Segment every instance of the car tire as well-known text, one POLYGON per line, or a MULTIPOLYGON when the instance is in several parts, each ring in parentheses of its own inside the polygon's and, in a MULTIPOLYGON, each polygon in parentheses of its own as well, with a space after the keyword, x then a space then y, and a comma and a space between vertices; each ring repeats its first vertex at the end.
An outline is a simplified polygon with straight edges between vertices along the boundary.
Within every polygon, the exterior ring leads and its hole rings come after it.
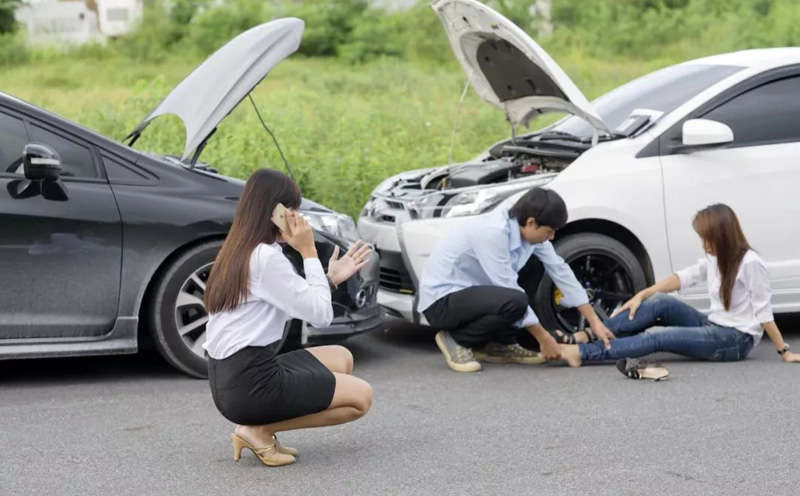
MULTIPOLYGON (((615 239, 605 235, 594 233, 582 233, 568 236, 553 243, 558 253, 573 269, 582 285, 587 288, 591 303, 599 303, 608 312, 624 303, 626 299, 646 287, 647 281, 644 268, 631 250, 615 239)), ((582 322, 578 310, 562 308, 557 304, 556 287, 550 277, 545 274, 534 297, 534 310, 545 328, 552 331, 558 329, 567 332, 574 332, 582 322)))
MULTIPOLYGON (((204 340, 205 324, 194 330, 185 338, 181 336, 178 319, 184 320, 186 314, 199 321, 207 320, 207 314, 202 304, 203 287, 201 292, 197 284, 192 285, 189 280, 207 267, 207 274, 224 242, 216 241, 197 246, 181 254, 169 265, 156 282, 148 306, 148 324, 151 331, 152 340, 156 348, 166 361, 179 370, 193 377, 202 378, 207 377, 207 363, 202 352, 193 351, 189 343, 194 338, 204 340), (180 316, 178 310, 178 297, 183 297, 180 316)), ((200 279, 204 284, 207 280, 200 279)))
MULTIPOLYGON (((200 245, 183 253, 169 265, 156 282, 147 307, 147 322, 151 331, 152 341, 155 347, 168 363, 177 369, 193 377, 200 378, 207 378, 207 361, 202 351, 198 353, 200 347, 193 348, 186 342, 205 334, 205 323, 191 332, 195 333, 185 339, 180 332, 178 319, 190 318, 194 322, 208 318, 202 299, 204 292, 198 287, 193 287, 189 280, 194 274, 205 284, 211 267, 223 243, 221 240, 200 245), (180 316, 177 305, 181 293, 196 298, 194 308, 189 305, 182 307, 180 316)), ((281 352, 302 348, 300 341, 301 323, 291 320, 286 323, 287 334, 281 352)))

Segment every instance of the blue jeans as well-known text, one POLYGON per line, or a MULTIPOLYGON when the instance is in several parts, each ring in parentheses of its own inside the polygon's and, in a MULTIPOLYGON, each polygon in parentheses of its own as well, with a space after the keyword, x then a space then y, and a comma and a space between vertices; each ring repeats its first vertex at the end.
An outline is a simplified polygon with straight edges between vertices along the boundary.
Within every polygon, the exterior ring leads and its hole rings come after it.
POLYGON ((667 352, 707 361, 735 361, 745 359, 755 346, 753 336, 732 328, 724 327, 711 323, 706 316, 692 307, 670 296, 659 294, 644 301, 637 311, 633 320, 629 319, 628 310, 605 321, 606 327, 618 337, 611 341, 611 348, 607 351, 601 341, 579 345, 581 359, 583 363, 626 358, 635 358, 659 352, 667 352))

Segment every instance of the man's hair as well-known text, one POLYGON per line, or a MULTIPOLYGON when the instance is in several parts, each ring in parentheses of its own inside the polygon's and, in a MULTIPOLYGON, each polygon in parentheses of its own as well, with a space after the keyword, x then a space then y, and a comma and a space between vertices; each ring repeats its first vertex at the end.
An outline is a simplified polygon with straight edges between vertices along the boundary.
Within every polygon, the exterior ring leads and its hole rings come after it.
POLYGON ((536 222, 539 226, 546 226, 557 230, 563 227, 567 223, 568 215, 566 204, 562 198, 554 191, 538 187, 534 187, 522 196, 509 211, 509 216, 516 219, 521 227, 527 223, 528 218, 534 218, 536 222))

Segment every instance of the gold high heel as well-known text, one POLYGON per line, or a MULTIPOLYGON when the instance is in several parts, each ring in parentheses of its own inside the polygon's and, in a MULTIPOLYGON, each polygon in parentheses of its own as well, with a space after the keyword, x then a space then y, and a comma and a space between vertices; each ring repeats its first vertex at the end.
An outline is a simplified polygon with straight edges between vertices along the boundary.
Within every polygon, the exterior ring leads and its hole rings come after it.
POLYGON ((243 448, 250 449, 265 466, 275 467, 295 463, 296 460, 294 456, 279 452, 276 443, 269 444, 269 445, 257 448, 245 440, 231 433, 231 439, 233 444, 234 454, 234 461, 239 461, 241 457, 241 452, 243 448))
POLYGON ((299 455, 299 451, 297 449, 289 447, 283 445, 278 441, 277 436, 273 433, 272 439, 276 446, 279 453, 285 454, 297 457, 299 455))

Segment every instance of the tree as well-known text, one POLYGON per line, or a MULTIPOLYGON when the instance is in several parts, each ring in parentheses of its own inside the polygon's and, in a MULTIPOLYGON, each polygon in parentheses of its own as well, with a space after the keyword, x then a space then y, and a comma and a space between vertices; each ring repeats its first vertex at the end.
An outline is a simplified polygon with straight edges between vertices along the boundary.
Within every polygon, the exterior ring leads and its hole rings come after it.
POLYGON ((10 33, 15 31, 17 26, 16 20, 14 14, 15 9, 19 6, 19 2, 16 0, 0 0, 0 34, 10 33))

